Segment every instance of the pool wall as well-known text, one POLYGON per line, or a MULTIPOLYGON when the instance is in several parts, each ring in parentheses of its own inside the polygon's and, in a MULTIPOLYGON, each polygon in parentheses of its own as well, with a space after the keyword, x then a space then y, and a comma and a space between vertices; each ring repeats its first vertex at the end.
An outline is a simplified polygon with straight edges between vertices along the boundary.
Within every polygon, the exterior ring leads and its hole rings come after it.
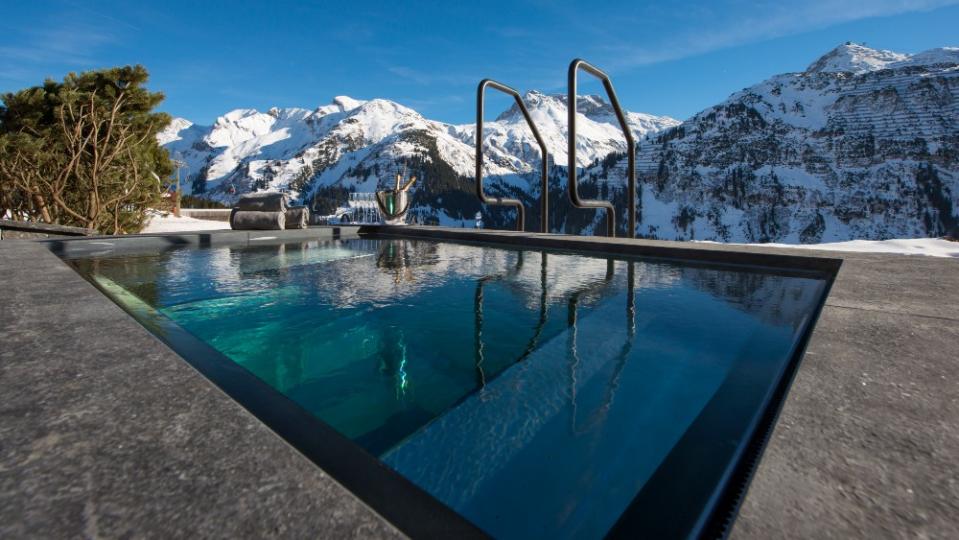
MULTIPOLYGON (((8 300, 0 312, 3 364, 0 385, 5 396, 0 461, 0 529, 5 536, 101 534, 110 536, 133 532, 274 536, 316 533, 383 537, 397 534, 396 530, 218 390, 48 251, 47 246, 64 254, 107 248, 85 239, 47 242, 5 241, 0 244, 1 291, 8 300)), ((829 534, 859 536, 921 530, 932 536, 955 534, 956 397, 959 285, 956 261, 904 256, 842 254, 843 263, 782 414, 742 506, 733 537, 829 534)), ((776 259, 817 269, 839 268, 839 258, 796 257, 781 249, 411 227, 356 231, 600 252, 777 266, 776 259)), ((271 238, 294 239, 282 233, 254 234, 229 232, 92 239, 113 244, 112 249, 146 249, 186 243, 269 242, 271 238)), ((334 237, 332 229, 309 229, 297 237, 334 237)))

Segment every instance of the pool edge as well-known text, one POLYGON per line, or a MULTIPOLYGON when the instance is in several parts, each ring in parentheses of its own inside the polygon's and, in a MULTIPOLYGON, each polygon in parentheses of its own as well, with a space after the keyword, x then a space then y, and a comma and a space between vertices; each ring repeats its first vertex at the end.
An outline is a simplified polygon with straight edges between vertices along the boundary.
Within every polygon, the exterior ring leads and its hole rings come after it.
MULTIPOLYGON (((871 254, 831 254, 826 258, 845 262, 834 283, 810 343, 810 350, 838 351, 844 359, 862 359, 863 352, 847 348, 852 345, 835 336, 837 321, 852 325, 848 332, 858 336, 870 335, 863 323, 878 324, 879 315, 870 315, 864 306, 892 307, 892 314, 913 321, 923 320, 937 328, 935 320, 941 320, 944 325, 956 320, 956 293, 955 281, 956 261, 917 257, 871 254), (931 282, 942 286, 941 305, 917 306, 925 297, 921 287, 928 287, 931 282), (839 315, 846 310, 864 310, 854 318, 839 315), (883 280, 882 273, 897 279, 892 282, 883 280), (930 275, 938 275, 941 279, 932 281, 930 275)), ((878 511, 867 511, 868 521, 856 521, 853 517, 863 510, 844 507, 825 509, 816 506, 815 502, 800 504, 801 511, 785 515, 768 496, 771 482, 782 474, 795 474, 788 470, 783 471, 784 464, 780 455, 770 456, 767 448, 750 488, 755 491, 757 482, 767 495, 762 501, 747 493, 742 502, 750 508, 750 514, 739 518, 733 529, 733 537, 754 537, 777 526, 788 535, 801 536, 802 527, 826 527, 833 531, 842 531, 847 522, 862 524, 861 535, 872 525, 903 531, 905 523, 878 511)), ((806 401, 797 402, 795 386, 791 391, 780 414, 789 418, 793 427, 807 425, 809 384, 801 379, 819 380, 816 372, 809 376, 808 359, 794 375, 806 401)), ((934 507, 923 506, 927 524, 933 532, 954 531, 955 524, 934 507)), ((781 256, 785 248, 707 246, 696 245, 694 251, 762 252, 781 256)), ((852 485, 860 489, 884 484, 882 482, 852 479, 819 481, 816 492, 832 489, 837 485, 852 485)), ((782 428, 777 425, 767 445, 778 453, 785 452, 782 428)), ((868 426, 883 431, 880 424, 886 413, 866 407, 868 426)), ((954 350, 959 343, 955 336, 946 332, 935 345, 954 350)), ((889 449, 878 448, 871 460, 877 464, 890 463, 889 449)), ((935 363, 944 373, 955 374, 955 367, 943 365, 941 358, 933 355, 926 361, 935 363)), ((651 243, 659 248, 677 243, 646 241, 626 241, 622 243, 651 243)), ((859 375, 847 370, 840 373, 843 384, 859 375)), ((513 234, 500 234, 504 243, 518 244, 513 234)), ((933 500, 942 500, 948 493, 932 490, 933 500)), ((955 421, 944 424, 948 434, 956 433, 955 421)), ((906 333, 895 335, 906 343, 914 343, 906 333)), ((946 392, 937 402, 947 402, 955 393, 946 392)), ((898 500, 889 492, 879 496, 880 500, 898 500)), ((919 458, 920 465, 935 465, 935 460, 919 458)), ((610 240, 589 240, 603 245, 608 250, 610 240)), ((9 256, 17 251, 11 244, 4 254, 9 256)), ((829 359, 815 361, 816 364, 831 366, 829 359)), ((897 473, 889 476, 901 482, 903 475, 897 473)), ((840 446, 839 451, 849 453, 852 449, 840 446)), ((819 449, 806 446, 805 451, 815 452, 819 449)), ((13 330, 5 327, 3 333, 5 337, 13 330)), ((30 282, 22 281, 18 284, 29 288, 30 282)), ((797 444, 796 439, 788 439, 789 444, 797 444)), ((7 244, 28 241, 3 241, 7 244)), ((921 351, 928 352, 928 347, 921 347, 921 351)), ((833 428, 834 421, 825 427, 833 428)), ((689 249, 687 244, 678 249, 689 249)), ((905 361, 897 359, 899 366, 905 361)))
MULTIPOLYGON (((522 233, 503 234, 499 231, 477 231, 441 228, 365 226, 356 228, 346 238, 381 238, 438 241, 513 249, 539 249, 591 256, 632 257, 694 264, 723 265, 739 271, 749 268, 759 271, 796 270, 814 275, 827 282, 811 318, 805 325, 799 343, 786 368, 790 375, 795 371, 839 267, 842 259, 686 248, 659 245, 642 240, 636 241, 573 237, 522 233)), ((235 389, 224 385, 224 380, 211 365, 213 360, 206 358, 196 361, 183 357, 185 361, 218 386, 228 395, 323 470, 330 472, 340 483, 399 529, 415 537, 456 530, 459 534, 484 535, 481 530, 440 501, 391 470, 384 472, 382 463, 317 419, 308 422, 331 434, 332 451, 304 441, 301 430, 284 428, 281 422, 260 407, 244 405, 235 389), (404 496, 400 505, 406 508, 398 512, 386 507, 377 482, 393 484, 404 496), (349 470, 345 462, 362 460, 366 469, 359 474, 349 470), (420 503, 408 506, 407 497, 420 503), (435 528, 423 527, 424 522, 431 522, 435 528)), ((219 242, 209 242, 206 233, 196 235, 201 241, 192 235, 176 235, 171 247, 209 247, 219 245, 253 245, 253 240, 226 233, 219 242)), ((341 239, 339 229, 318 228, 288 235, 263 233, 257 237, 273 242, 341 239)), ((716 504, 707 505, 698 528, 708 530, 715 528, 714 522, 735 519, 735 507, 717 511, 716 504)), ((117 238, 113 244, 128 244, 120 252, 140 249, 153 250, 157 247, 156 236, 145 238, 117 238)), ((257 385, 276 407, 287 411, 286 399, 249 374, 247 384, 257 385)), ((721 500, 729 499, 728 490, 736 488, 723 481, 715 491, 721 500)), ((778 409, 789 388, 777 379, 776 390, 782 389, 782 394, 770 405, 778 409)), ((752 427, 742 447, 752 447, 757 434, 752 427)), ((621 518, 609 532, 614 535, 630 528, 620 526, 621 518)), ((738 469, 743 457, 739 451, 730 467, 738 469)), ((624 511, 623 518, 638 511, 632 502, 624 511)), ((222 356, 203 344, 210 358, 222 356)), ((53 249, 64 256, 60 243, 53 249)), ((129 307, 117 303, 132 316, 129 307)), ((174 351, 173 344, 163 339, 174 351)))

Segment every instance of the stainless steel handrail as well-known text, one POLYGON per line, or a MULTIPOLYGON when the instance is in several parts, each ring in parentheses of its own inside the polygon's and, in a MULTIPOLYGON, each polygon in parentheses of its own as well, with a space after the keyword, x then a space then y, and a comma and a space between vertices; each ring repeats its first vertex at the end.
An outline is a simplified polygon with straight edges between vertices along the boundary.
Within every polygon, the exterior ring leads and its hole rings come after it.
POLYGON ((476 179, 476 193, 481 202, 485 204, 516 206, 518 213, 518 221, 516 230, 523 231, 525 226, 525 211, 521 201, 516 199, 487 196, 484 192, 482 183, 483 175, 482 167, 483 163, 483 122, 485 99, 485 88, 490 87, 512 96, 523 115, 542 153, 541 180, 541 232, 548 232, 548 152, 545 143, 532 120, 530 115, 518 92, 511 87, 490 79, 484 79, 479 83, 477 91, 477 113, 475 137, 476 141, 475 163, 476 179))
POLYGON ((577 182, 576 155, 576 115, 577 75, 580 68, 601 80, 627 142, 628 167, 627 184, 629 202, 628 219, 628 237, 636 237, 636 194, 635 161, 635 142, 609 77, 605 72, 581 59, 576 59, 571 62, 568 72, 568 164, 569 194, 571 203, 574 207, 605 209, 607 217, 607 236, 615 237, 615 208, 611 202, 599 200, 584 200, 579 197, 577 182))

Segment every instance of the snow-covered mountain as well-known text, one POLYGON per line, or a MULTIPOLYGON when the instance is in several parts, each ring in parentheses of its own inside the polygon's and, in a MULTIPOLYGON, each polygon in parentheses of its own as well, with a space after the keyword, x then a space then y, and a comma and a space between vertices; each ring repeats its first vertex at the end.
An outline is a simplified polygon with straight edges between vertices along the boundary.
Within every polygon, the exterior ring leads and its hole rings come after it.
MULTIPOLYGON (((668 118, 630 112, 627 117, 638 142, 640 234, 648 237, 732 241, 806 242, 942 235, 959 222, 959 48, 940 48, 909 56, 847 43, 825 54, 803 72, 773 76, 682 122, 668 118)), ((393 176, 404 169, 420 178, 413 192, 414 216, 420 220, 456 224, 482 210, 486 222, 495 228, 512 226, 511 211, 480 205, 473 194, 474 126, 437 123, 400 104, 381 99, 362 101, 339 96, 330 104, 314 109, 235 110, 219 118, 213 126, 197 126, 178 118, 158 137, 171 154, 187 163, 189 183, 195 193, 227 202, 250 190, 284 190, 324 211, 345 200, 349 191, 370 191, 390 184, 393 176)), ((519 198, 528 203, 527 227, 536 229, 540 151, 515 105, 485 125, 487 192, 519 198)), ((598 96, 579 97, 578 164, 584 168, 580 190, 585 197, 611 197, 622 210, 618 223, 625 223, 625 144, 609 105, 598 96)), ((601 213, 571 208, 566 201, 566 97, 533 92, 523 97, 550 151, 551 230, 581 234, 603 229, 601 213)))
MULTIPOLYGON (((420 176, 413 194, 414 216, 447 224, 471 218, 481 208, 473 193, 474 125, 452 125, 426 119, 414 110, 384 99, 361 101, 339 96, 331 104, 313 110, 290 108, 261 112, 250 109, 234 110, 219 118, 212 127, 197 126, 178 117, 158 137, 174 158, 186 162, 187 186, 193 193, 228 202, 245 192, 262 189, 289 191, 293 196, 323 208, 345 200, 349 191, 371 191, 390 184, 398 171, 420 176)), ((485 125, 487 192, 530 198, 538 187, 539 148, 516 106, 485 125)), ((625 152, 625 140, 607 103, 597 96, 583 96, 579 104, 579 163, 584 167, 614 152, 625 152)), ((529 92, 524 99, 548 147, 551 163, 566 163, 566 97, 529 92)), ((680 123, 674 119, 629 112, 629 121, 636 139, 680 123)), ((506 223, 509 217, 494 210, 489 223, 506 223)))
MULTIPOLYGON (((804 72, 779 75, 732 95, 729 99, 640 144, 638 158, 641 181, 641 234, 660 238, 760 242, 811 243, 840 240, 940 236, 957 227, 959 206, 959 48, 942 48, 909 56, 845 43, 811 64, 804 72)), ((620 158, 610 169, 621 170, 626 162, 620 158)))
MULTIPOLYGON (((625 151, 625 140, 612 108, 603 98, 592 94, 578 98, 577 110, 580 114, 578 118, 577 135, 580 142, 577 154, 577 163, 584 167, 612 153, 625 151)), ((495 161, 510 160, 517 156, 535 168, 539 160, 539 148, 518 107, 514 104, 493 121, 484 123, 484 138, 489 158, 495 161)), ((567 146, 567 114, 566 95, 547 95, 532 90, 523 96, 523 100, 549 151, 551 163, 565 165, 568 159, 567 146)), ((679 124, 680 122, 672 118, 641 113, 627 112, 627 120, 637 141, 645 136, 679 124)), ((457 137, 472 146, 475 142, 474 134, 475 124, 454 127, 457 137)))

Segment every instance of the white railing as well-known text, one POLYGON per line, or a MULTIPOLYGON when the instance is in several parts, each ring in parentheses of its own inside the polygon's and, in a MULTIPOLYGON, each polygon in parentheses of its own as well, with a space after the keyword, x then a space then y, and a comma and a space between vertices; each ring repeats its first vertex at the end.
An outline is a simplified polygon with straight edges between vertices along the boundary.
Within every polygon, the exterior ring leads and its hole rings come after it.
POLYGON ((350 211, 348 213, 350 222, 364 224, 376 224, 381 222, 381 217, 377 206, 375 193, 370 193, 354 192, 349 194, 348 206, 350 211))

